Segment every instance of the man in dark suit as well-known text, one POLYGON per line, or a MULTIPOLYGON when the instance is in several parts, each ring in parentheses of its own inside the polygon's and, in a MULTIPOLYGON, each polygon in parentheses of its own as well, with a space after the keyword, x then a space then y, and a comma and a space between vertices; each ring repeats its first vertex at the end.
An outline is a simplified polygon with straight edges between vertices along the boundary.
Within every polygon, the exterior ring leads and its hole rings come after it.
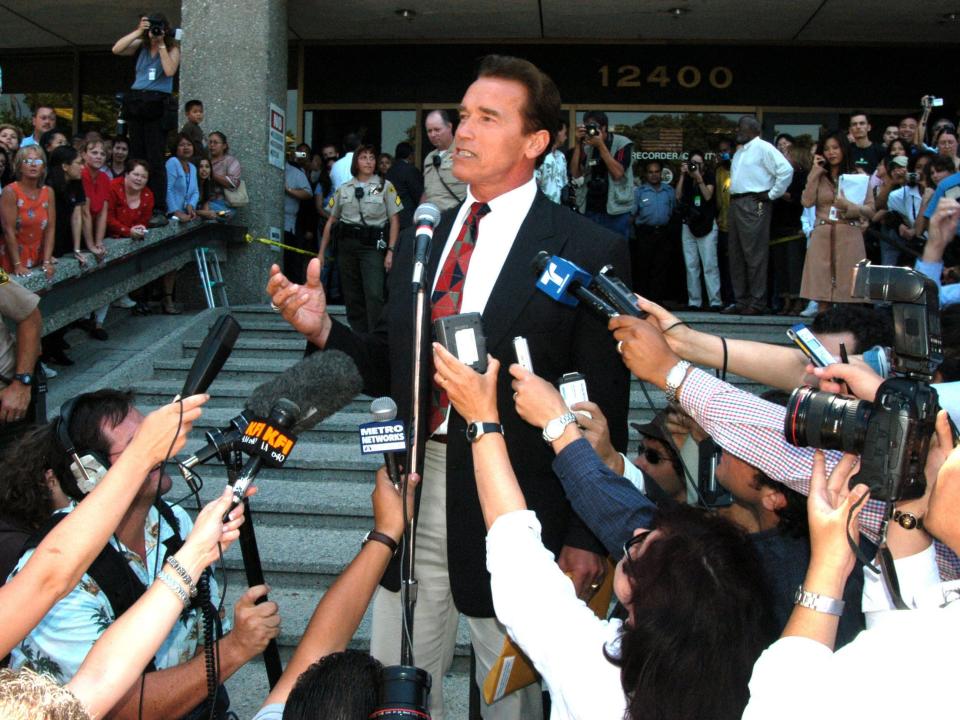
MULTIPOLYGON (((608 263, 629 283, 628 250, 624 239, 547 200, 536 188, 533 171, 552 146, 561 102, 553 82, 526 60, 493 56, 486 58, 461 103, 453 170, 469 187, 465 204, 442 215, 430 253, 427 275, 434 319, 444 305, 456 312, 481 312, 489 353, 506 365, 514 361, 512 338, 526 336, 536 372, 551 379, 575 370, 585 374, 591 399, 599 404, 608 418, 615 447, 625 448, 629 378, 604 323, 584 310, 557 303, 536 290, 531 261, 540 249, 566 258, 593 273, 608 263)), ((465 431, 467 423, 485 418, 463 418, 433 401, 429 391, 420 400, 420 417, 435 420, 421 429, 427 436, 418 511, 416 573, 419 584, 414 631, 415 662, 433 674, 432 713, 442 718, 441 680, 452 660, 459 611, 466 614, 477 658, 477 678, 480 685, 504 644, 502 627, 495 621, 485 563, 484 525, 474 480, 471 449, 465 431)), ((401 242, 390 276, 390 300, 376 331, 362 336, 331 320, 313 261, 304 286, 292 284, 274 266, 267 289, 280 313, 318 348, 344 350, 356 360, 368 395, 392 394, 403 413, 411 407, 412 270, 413 240, 410 232, 401 242)), ((580 595, 589 598, 603 577, 602 547, 573 513, 551 468, 551 453, 538 428, 528 425, 516 415, 508 373, 499 377, 498 402, 508 449, 527 501, 543 525, 543 539, 572 577, 580 595)), ((374 610, 373 653, 385 662, 395 662, 399 656, 400 612, 398 593, 380 588, 374 610)), ((539 687, 535 684, 482 708, 484 718, 541 718, 539 687)), ((432 387, 431 347, 422 347, 423 387, 432 387)), ((385 587, 397 590, 396 573, 387 573, 385 587)))
POLYGON ((393 183, 403 204, 403 209, 398 213, 401 232, 412 224, 414 210, 423 192, 423 177, 421 173, 412 163, 414 149, 412 145, 405 141, 401 141, 395 147, 395 161, 386 174, 386 179, 393 183))

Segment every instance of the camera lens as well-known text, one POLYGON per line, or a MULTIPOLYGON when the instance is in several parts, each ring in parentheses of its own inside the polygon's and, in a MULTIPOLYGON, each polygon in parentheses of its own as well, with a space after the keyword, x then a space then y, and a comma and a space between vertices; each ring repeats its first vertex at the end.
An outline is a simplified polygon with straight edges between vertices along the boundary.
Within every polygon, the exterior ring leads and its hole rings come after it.
POLYGON ((796 446, 845 451, 858 454, 862 452, 869 419, 873 409, 872 403, 852 398, 845 398, 837 394, 818 391, 808 385, 795 389, 789 400, 785 417, 784 431, 787 441, 796 446))
POLYGON ((429 695, 432 683, 430 674, 420 668, 400 665, 383 668, 380 704, 369 717, 376 720, 419 720, 425 718, 429 720, 429 695))

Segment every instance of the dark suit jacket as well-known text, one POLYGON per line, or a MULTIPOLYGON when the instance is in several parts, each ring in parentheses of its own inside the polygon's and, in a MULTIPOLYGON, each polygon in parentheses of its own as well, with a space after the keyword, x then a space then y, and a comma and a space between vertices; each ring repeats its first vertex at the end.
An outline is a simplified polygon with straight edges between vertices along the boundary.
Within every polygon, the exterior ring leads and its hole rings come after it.
MULTIPOLYGON (((604 322, 583 309, 561 305, 536 289, 531 261, 540 249, 564 257, 594 274, 605 264, 612 264, 617 274, 629 284, 629 258, 625 240, 568 209, 552 203, 538 192, 497 280, 482 316, 488 350, 502 365, 498 386, 498 404, 510 458, 527 502, 542 523, 544 544, 556 553, 564 544, 603 553, 603 547, 572 512, 559 482, 551 468, 553 452, 541 437, 541 430, 526 423, 516 414, 507 366, 515 360, 511 339, 519 334, 527 338, 535 372, 553 382, 566 372, 579 371, 586 376, 590 398, 599 404, 608 418, 613 444, 622 449, 626 445, 629 377, 604 322)), ((411 408, 413 299, 411 288, 413 229, 403 236, 389 279, 389 302, 375 331, 362 336, 335 322, 325 348, 342 350, 355 359, 364 381, 364 391, 372 396, 392 395, 404 420, 409 421, 411 408)), ((475 484, 471 448, 465 436, 465 420, 451 409, 447 450, 447 524, 450 583, 457 608, 468 615, 481 617, 494 615, 485 560, 485 528, 475 484)), ((426 283, 429 289, 457 211, 444 212, 431 247, 426 283)), ((432 364, 429 343, 424 343, 422 361, 424 394, 419 417, 427 422, 432 364)), ((385 577, 385 585, 396 590, 399 577, 392 568, 385 577)), ((497 242, 497 238, 484 238, 481 224, 479 242, 497 242)))
POLYGON ((417 167, 405 161, 395 161, 386 175, 386 179, 390 181, 395 187, 403 205, 403 209, 398 213, 400 230, 404 229, 412 223, 414 210, 417 206, 423 193, 424 186, 422 173, 417 167))

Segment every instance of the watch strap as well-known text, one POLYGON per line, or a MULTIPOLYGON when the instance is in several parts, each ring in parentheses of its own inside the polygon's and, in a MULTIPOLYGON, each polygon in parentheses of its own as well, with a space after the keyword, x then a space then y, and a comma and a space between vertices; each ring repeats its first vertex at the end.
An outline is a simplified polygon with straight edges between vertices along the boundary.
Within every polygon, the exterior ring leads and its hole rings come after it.
POLYGON ((371 541, 375 541, 384 544, 390 549, 391 553, 395 555, 398 549, 398 543, 389 536, 372 529, 363 537, 362 546, 371 541))
POLYGON ((691 365, 690 361, 680 360, 667 374, 666 379, 665 396, 667 401, 671 403, 676 402, 676 396, 682 384, 686 378, 687 372, 691 365))
POLYGON ((846 602, 828 596, 805 590, 802 585, 797 588, 794 599, 794 604, 814 611, 837 616, 842 616, 846 602))
POLYGON ((18 373, 13 375, 13 379, 18 381, 22 383, 23 385, 28 386, 32 385, 33 381, 33 375, 30 373, 18 373))
POLYGON ((472 421, 467 426, 466 433, 467 439, 471 442, 477 442, 484 434, 495 433, 504 434, 502 425, 500 423, 476 421, 472 421))

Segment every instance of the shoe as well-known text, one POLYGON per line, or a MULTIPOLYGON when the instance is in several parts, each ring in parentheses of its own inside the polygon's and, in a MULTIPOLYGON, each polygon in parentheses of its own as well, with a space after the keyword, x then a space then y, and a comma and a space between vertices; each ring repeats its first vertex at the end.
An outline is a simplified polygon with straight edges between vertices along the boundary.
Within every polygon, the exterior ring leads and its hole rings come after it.
POLYGON ((81 318, 76 321, 76 325, 81 329, 86 331, 90 333, 94 330, 96 326, 94 321, 91 316, 87 318, 81 318))
POLYGON ((684 306, 683 310, 693 312, 703 312, 704 310, 703 305, 695 305, 689 304, 684 306))
POLYGON ((169 220, 163 212, 156 211, 152 216, 148 222, 148 228, 154 228, 163 227, 169 224, 169 220))
POLYGON ((165 315, 177 315, 182 314, 182 310, 177 307, 173 302, 172 298, 172 294, 165 294, 162 304, 162 310, 165 315))
POLYGON ((805 309, 798 314, 802 317, 813 317, 817 314, 819 310, 819 306, 817 302, 811 300, 805 309))
POLYGON ((136 302, 134 309, 132 311, 134 315, 145 316, 151 315, 152 311, 148 303, 144 301, 136 302))
POLYGON ((92 338, 102 341, 106 341, 109 337, 107 332, 101 327, 94 327, 89 333, 92 338))
POLYGON ((63 349, 59 349, 45 354, 42 356, 41 360, 45 365, 54 364, 64 366, 71 366, 75 364, 73 360, 67 356, 63 349))
POLYGON ((136 307, 137 305, 136 301, 132 300, 127 294, 116 300, 112 303, 112 307, 126 309, 131 309, 136 307))
POLYGON ((719 312, 723 314, 733 315, 734 314, 741 314, 744 309, 744 306, 737 303, 733 303, 728 306, 719 312))
POLYGON ((754 316, 761 315, 763 311, 751 306, 749 306, 744 308, 740 311, 740 315, 745 316, 754 316))
POLYGON ((41 362, 41 366, 47 379, 51 379, 56 377, 59 373, 51 368, 48 367, 45 363, 41 362))
POLYGON ((708 311, 714 313, 722 313, 724 309, 724 305, 711 305, 708 307, 708 311))

